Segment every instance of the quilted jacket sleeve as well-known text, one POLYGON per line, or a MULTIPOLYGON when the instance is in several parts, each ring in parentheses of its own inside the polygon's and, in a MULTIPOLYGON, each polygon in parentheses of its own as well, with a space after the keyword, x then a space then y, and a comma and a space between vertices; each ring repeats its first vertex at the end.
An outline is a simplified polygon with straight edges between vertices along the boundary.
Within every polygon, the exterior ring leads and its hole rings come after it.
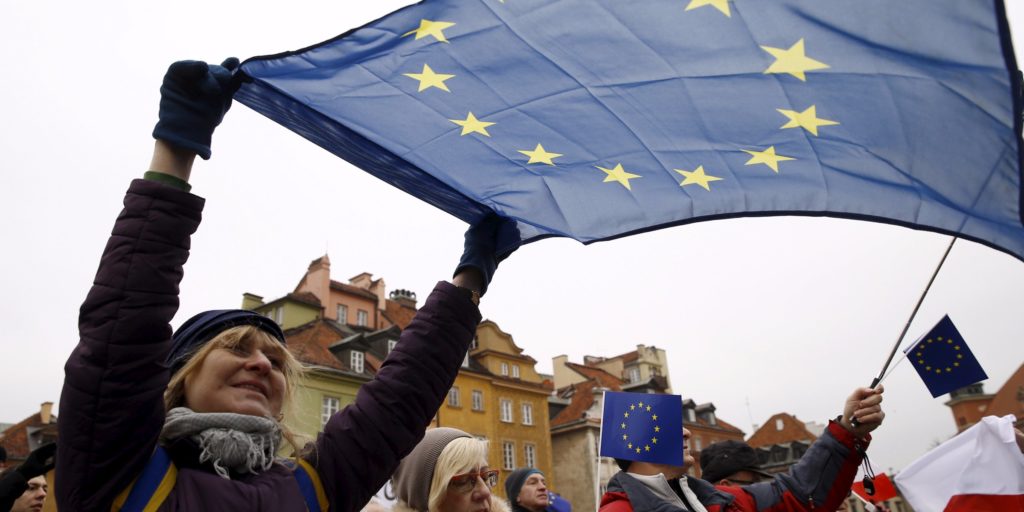
POLYGON ((465 292, 446 282, 439 282, 411 323, 403 332, 399 342, 383 364, 375 379, 361 387, 354 402, 331 418, 316 443, 316 451, 307 457, 319 473, 333 511, 358 511, 393 473, 399 462, 418 443, 454 381, 480 320, 480 313, 465 292))
POLYGON ((140 472, 154 448, 164 419, 162 396, 170 375, 164 360, 170 346, 170 321, 178 309, 178 287, 189 252, 190 236, 199 226, 204 200, 186 192, 153 181, 135 180, 130 186, 103 255, 92 287, 81 307, 79 321, 80 341, 66 363, 64 384, 60 402, 58 456, 55 490, 60 509, 82 511, 109 510, 112 501, 140 472))
POLYGON ((813 443, 797 463, 786 473, 777 475, 774 481, 739 487, 721 486, 717 488, 735 495, 737 508, 741 510, 755 510, 765 512, 799 512, 815 510, 835 510, 846 497, 855 477, 870 438, 858 439, 833 420, 819 439, 813 443), (757 504, 753 507, 751 501, 757 504))

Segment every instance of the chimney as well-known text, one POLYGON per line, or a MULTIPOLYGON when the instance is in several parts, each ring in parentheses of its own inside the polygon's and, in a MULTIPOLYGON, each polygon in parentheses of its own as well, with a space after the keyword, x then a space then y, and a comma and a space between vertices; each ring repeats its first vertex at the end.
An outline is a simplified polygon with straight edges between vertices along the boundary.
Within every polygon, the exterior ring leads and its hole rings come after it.
POLYGON ((53 402, 47 402, 43 402, 40 407, 40 417, 42 424, 51 424, 52 414, 53 402))
POLYGON ((243 295, 243 301, 241 307, 243 309, 249 310, 253 310, 264 304, 263 297, 250 293, 246 292, 243 295))
POLYGON ((325 255, 312 261, 309 266, 306 273, 294 291, 297 293, 306 292, 312 293, 329 312, 335 307, 330 303, 330 263, 329 256, 325 255))
POLYGON ((404 289, 397 289, 392 291, 389 295, 390 300, 397 302, 400 306, 414 310, 417 308, 417 298, 415 292, 404 289))

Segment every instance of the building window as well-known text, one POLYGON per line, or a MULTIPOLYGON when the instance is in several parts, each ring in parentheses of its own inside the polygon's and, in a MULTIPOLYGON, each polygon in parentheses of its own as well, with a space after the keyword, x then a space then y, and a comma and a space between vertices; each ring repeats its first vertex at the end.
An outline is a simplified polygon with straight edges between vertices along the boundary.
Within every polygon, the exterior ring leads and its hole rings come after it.
POLYGON ((472 390, 472 409, 475 411, 484 411, 483 400, 483 392, 480 390, 472 390))
POLYGON ((635 367, 631 367, 627 369, 627 380, 631 383, 635 383, 640 381, 640 373, 639 368, 635 367))
POLYGON ((536 468, 536 449, 535 445, 531 444, 524 444, 524 459, 525 467, 532 468, 536 468))
POLYGON ((448 397, 448 405, 455 407, 460 407, 461 403, 460 392, 458 387, 452 387, 449 392, 448 397))
POLYGON ((775 424, 776 430, 781 432, 784 428, 784 423, 783 419, 779 418, 777 418, 775 424))
POLYGON ((509 367, 508 363, 504 362, 500 362, 500 374, 503 376, 508 376, 509 374, 509 367))
POLYGON ((503 468, 506 470, 512 470, 516 468, 515 459, 515 446, 514 442, 509 441, 505 441, 503 444, 503 468))
POLYGON ((513 422, 512 401, 508 399, 501 399, 500 404, 500 417, 501 421, 509 423, 513 422))
POLYGON ((695 440, 695 447, 698 452, 702 450, 702 444, 703 446, 702 438, 700 437, 696 437, 695 440))
POLYGON ((512 377, 517 379, 520 378, 520 366, 518 365, 513 365, 512 368, 512 377))
POLYGON ((533 425, 532 410, 532 403, 522 403, 522 424, 527 425, 533 425))
POLYGON ((398 340, 389 339, 387 343, 387 351, 389 355, 392 351, 393 351, 396 346, 398 342, 398 340))
POLYGON ((464 359, 462 363, 462 367, 465 368, 469 368, 469 353, 468 350, 464 357, 464 359))
POLYGON ((471 342, 470 346, 470 350, 473 350, 478 348, 478 340, 476 336, 474 336, 471 342))
POLYGON ((352 350, 350 357, 350 362, 351 370, 356 373, 363 373, 364 367, 365 356, 363 352, 352 350))
POLYGON ((686 417, 687 421, 691 423, 695 423, 696 419, 695 409, 689 408, 687 409, 686 410, 686 417))
POLYGON ((717 422, 716 417, 714 412, 709 412, 707 418, 708 423, 712 426, 716 426, 717 422))
POLYGON ((357 320, 356 324, 359 326, 367 326, 368 322, 368 312, 364 310, 357 310, 357 320))
POLYGON ((323 396, 322 400, 321 419, 321 430, 332 415, 338 412, 340 408, 340 398, 328 396, 323 396))
POLYGON ((337 319, 338 323, 347 324, 347 306, 342 304, 338 304, 336 309, 337 319))

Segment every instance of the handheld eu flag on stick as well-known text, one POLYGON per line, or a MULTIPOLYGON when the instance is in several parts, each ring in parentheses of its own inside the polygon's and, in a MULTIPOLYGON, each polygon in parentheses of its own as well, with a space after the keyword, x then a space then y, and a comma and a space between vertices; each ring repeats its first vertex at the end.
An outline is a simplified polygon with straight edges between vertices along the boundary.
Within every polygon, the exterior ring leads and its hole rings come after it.
POLYGON ((632 2, 619 0, 425 0, 305 50, 246 60, 240 67, 243 83, 234 98, 388 183, 470 223, 492 211, 516 221, 523 242, 559 235, 587 243, 697 221, 749 215, 830 215, 926 229, 977 241, 1024 259, 1024 227, 1021 220, 1021 119, 1020 84, 1002 0, 860 0, 856 1, 762 0, 632 2))
POLYGON ((932 395, 936 397, 965 386, 987 379, 987 375, 947 314, 927 333, 904 351, 932 395))
POLYGON ((683 466, 683 421, 681 396, 676 395, 612 392, 604 392, 600 455, 628 460, 649 462, 679 466, 683 466))

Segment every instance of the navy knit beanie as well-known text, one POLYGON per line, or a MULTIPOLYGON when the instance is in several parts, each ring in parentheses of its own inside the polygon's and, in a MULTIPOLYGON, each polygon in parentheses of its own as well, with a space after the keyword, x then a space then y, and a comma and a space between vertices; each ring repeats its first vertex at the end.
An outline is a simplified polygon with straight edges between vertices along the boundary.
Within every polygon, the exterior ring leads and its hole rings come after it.
POLYGON ((197 314, 182 324, 172 337, 172 346, 166 361, 170 367, 172 374, 178 371, 198 348, 222 332, 233 327, 248 325, 257 327, 268 333, 282 343, 286 343, 284 335, 277 323, 251 310, 211 310, 197 314))
POLYGON ((519 468, 510 473, 505 482, 506 495, 513 508, 517 507, 516 500, 520 492, 528 477, 534 473, 544 475, 538 468, 519 468))

